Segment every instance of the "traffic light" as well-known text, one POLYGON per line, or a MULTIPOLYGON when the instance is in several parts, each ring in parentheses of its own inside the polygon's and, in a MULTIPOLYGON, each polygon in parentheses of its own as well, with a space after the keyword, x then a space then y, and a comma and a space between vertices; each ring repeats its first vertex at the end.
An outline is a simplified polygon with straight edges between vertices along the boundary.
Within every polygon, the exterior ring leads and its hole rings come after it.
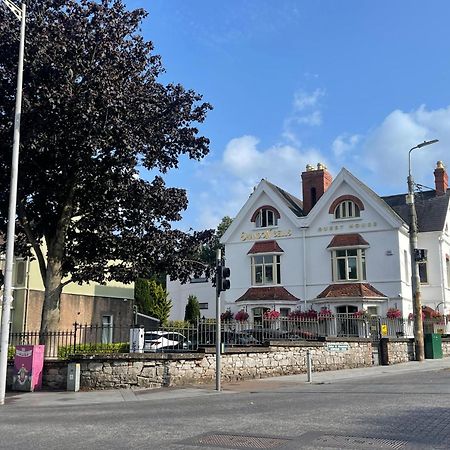
POLYGON ((230 280, 228 279, 230 276, 230 269, 227 267, 220 265, 217 266, 216 281, 216 288, 218 293, 220 294, 220 292, 224 291, 230 288, 230 280))

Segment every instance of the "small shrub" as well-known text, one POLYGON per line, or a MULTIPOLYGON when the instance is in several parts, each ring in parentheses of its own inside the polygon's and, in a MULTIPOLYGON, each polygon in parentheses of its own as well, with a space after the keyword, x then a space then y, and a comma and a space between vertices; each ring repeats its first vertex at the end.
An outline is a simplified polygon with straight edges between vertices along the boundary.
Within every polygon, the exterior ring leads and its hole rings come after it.
POLYGON ((129 343, 125 343, 103 344, 97 343, 99 344, 79 344, 74 347, 73 345, 61 346, 58 349, 58 359, 68 359, 70 356, 78 354, 97 354, 120 353, 129 353, 129 343))
POLYGON ((9 359, 13 359, 15 356, 15 346, 9 346, 8 349, 8 354, 7 358, 9 359))
POLYGON ((173 320, 167 322, 167 328, 176 328, 178 329, 187 328, 191 327, 191 323, 189 321, 181 320, 173 320))

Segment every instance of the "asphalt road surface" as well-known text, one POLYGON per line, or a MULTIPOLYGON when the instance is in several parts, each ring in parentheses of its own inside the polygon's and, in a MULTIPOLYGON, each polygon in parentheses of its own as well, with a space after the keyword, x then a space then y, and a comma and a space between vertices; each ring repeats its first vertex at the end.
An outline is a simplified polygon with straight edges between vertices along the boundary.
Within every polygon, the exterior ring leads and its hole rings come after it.
POLYGON ((438 369, 400 372, 367 371, 363 376, 340 378, 338 373, 316 378, 316 383, 308 384, 296 377, 285 377, 224 385, 224 392, 218 393, 211 387, 153 391, 88 393, 83 397, 51 393, 10 395, 6 405, 0 407, 0 449, 207 449, 315 449, 319 448, 366 449, 450 449, 450 362, 438 369))

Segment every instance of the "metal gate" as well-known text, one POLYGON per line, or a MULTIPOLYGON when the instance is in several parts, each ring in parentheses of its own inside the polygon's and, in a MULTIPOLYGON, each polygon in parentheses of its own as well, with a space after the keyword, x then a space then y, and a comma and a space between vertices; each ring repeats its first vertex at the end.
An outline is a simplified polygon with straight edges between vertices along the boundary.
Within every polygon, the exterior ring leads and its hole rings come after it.
POLYGON ((381 333, 381 322, 380 317, 376 316, 372 316, 368 318, 370 337, 372 341, 372 365, 380 365, 382 361, 381 333))

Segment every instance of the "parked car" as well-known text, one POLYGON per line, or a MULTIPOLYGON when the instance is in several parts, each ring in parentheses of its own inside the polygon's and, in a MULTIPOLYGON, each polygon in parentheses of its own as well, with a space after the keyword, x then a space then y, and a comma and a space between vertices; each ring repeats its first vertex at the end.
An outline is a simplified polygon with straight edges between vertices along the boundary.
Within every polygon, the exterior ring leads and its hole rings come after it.
MULTIPOLYGON (((240 331, 238 332, 230 330, 221 330, 221 342, 229 346, 235 345, 236 346, 240 346, 259 345, 260 343, 252 334, 245 331, 240 331)), ((199 345, 204 345, 208 346, 215 345, 216 339, 216 334, 215 330, 208 330, 199 334, 199 339, 198 341, 199 345)))
POLYGON ((181 333, 169 331, 150 331, 145 333, 144 338, 144 352, 159 352, 177 350, 187 350, 191 348, 191 342, 183 335, 181 333))

